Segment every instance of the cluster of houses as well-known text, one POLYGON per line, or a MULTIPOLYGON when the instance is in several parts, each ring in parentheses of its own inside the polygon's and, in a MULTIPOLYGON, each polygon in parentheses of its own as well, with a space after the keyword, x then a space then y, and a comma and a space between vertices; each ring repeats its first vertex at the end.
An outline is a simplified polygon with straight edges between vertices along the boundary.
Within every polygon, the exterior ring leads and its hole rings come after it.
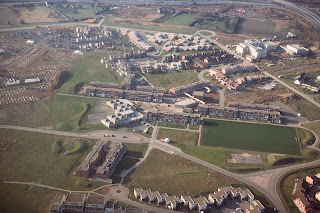
POLYGON ((207 104, 199 104, 197 110, 200 115, 206 115, 218 117, 230 118, 237 119, 237 118, 249 120, 268 121, 275 123, 281 123, 282 121, 280 110, 279 106, 269 105, 255 104, 251 104, 236 102, 229 102, 227 107, 216 106, 207 104))
POLYGON ((104 57, 101 59, 101 63, 104 64, 107 69, 116 69, 117 73, 121 76, 125 76, 129 74, 134 73, 136 69, 136 65, 133 59, 139 59, 147 57, 147 52, 144 50, 139 50, 136 52, 128 50, 126 50, 122 56, 116 55, 109 55, 109 57, 104 57))
POLYGON ((222 68, 224 69, 218 70, 212 68, 208 71, 210 76, 214 76, 217 81, 222 85, 226 85, 229 90, 236 90, 236 91, 240 90, 243 86, 254 83, 259 83, 263 81, 267 80, 267 78, 264 74, 256 75, 248 75, 240 77, 239 77, 235 79, 230 76, 231 75, 239 73, 241 74, 249 72, 253 72, 256 71, 256 67, 251 65, 248 66, 244 65, 237 65, 237 66, 222 68))
POLYGON ((277 47, 276 44, 271 41, 263 40, 265 41, 259 41, 255 39, 244 40, 246 42, 238 44, 236 47, 236 52, 243 55, 251 55, 246 57, 248 61, 253 61, 257 59, 264 58, 266 57, 268 52, 276 50, 277 47))
POLYGON ((220 51, 212 51, 199 53, 195 53, 181 56, 181 55, 177 53, 165 55, 162 60, 166 62, 171 62, 171 66, 175 66, 176 67, 171 67, 173 68, 178 67, 174 64, 180 64, 178 65, 184 68, 188 68, 191 66, 198 68, 207 68, 211 65, 215 64, 219 64, 229 62, 231 62, 236 59, 230 54, 224 51, 218 50, 220 51))
POLYGON ((86 158, 77 169, 75 173, 76 176, 88 178, 93 178, 99 180, 101 180, 112 183, 111 175, 115 170, 118 164, 121 160, 126 151, 126 146, 122 143, 111 142, 109 145, 107 141, 98 141, 87 156, 86 158))
POLYGON ((97 82, 91 82, 90 85, 84 88, 84 94, 87 96, 100 97, 116 99, 123 99, 148 102, 153 102, 162 103, 164 99, 165 88, 157 88, 159 87, 154 88, 146 86, 137 86, 135 90, 131 90, 133 82, 133 77, 129 75, 124 81, 122 85, 122 89, 119 89, 117 84, 111 83, 105 82, 107 83, 97 82))
POLYGON ((161 62, 151 62, 147 61, 149 62, 140 63, 140 69, 142 73, 147 74, 164 73, 168 71, 168 67, 165 63, 161 62))
POLYGON ((154 48, 151 45, 144 41, 143 37, 138 33, 135 31, 131 31, 124 29, 119 30, 119 31, 121 35, 127 35, 129 38, 130 42, 137 46, 140 50, 141 49, 148 51, 150 51, 154 48))
POLYGON ((185 85, 184 85, 170 89, 169 92, 171 94, 175 96, 179 96, 192 91, 205 89, 206 88, 210 87, 210 82, 208 81, 199 81, 197 82, 192 83, 185 85))
MULTIPOLYGON (((141 188, 134 188, 134 196, 141 201, 145 201, 150 203, 154 203, 158 205, 163 205, 168 208, 172 210, 178 210, 182 207, 185 207, 191 210, 198 210, 199 212, 204 211, 214 206, 221 207, 229 198, 234 199, 238 199, 241 201, 246 201, 251 205, 246 209, 241 209, 240 213, 241 212, 252 213, 259 213, 264 211, 265 208, 258 199, 257 201, 249 189, 234 188, 231 186, 227 186, 225 187, 219 187, 218 190, 208 195, 208 198, 204 197, 192 198, 189 196, 182 195, 178 197, 174 195, 170 196, 166 193, 159 193, 158 191, 144 190, 141 188)), ((239 212, 239 209, 234 211, 239 212)))
POLYGON ((181 123, 193 125, 198 125, 201 123, 201 119, 199 114, 181 113, 166 112, 157 110, 149 110, 147 113, 147 120, 150 121, 161 121, 166 122, 181 123))
POLYGON ((76 36, 74 42, 75 43, 79 45, 79 49, 83 49, 100 48, 105 45, 107 41, 108 45, 112 39, 112 34, 110 30, 106 27, 98 26, 96 27, 88 26, 86 27, 76 27, 76 36))
MULTIPOLYGON (((311 91, 315 93, 319 93, 320 88, 319 84, 316 84, 316 80, 312 79, 311 79, 303 72, 295 78, 294 84, 301 86, 301 88, 310 90, 311 91)), ((318 80, 319 77, 319 79, 320 81, 320 76, 316 79, 318 80)))
POLYGON ((159 44, 163 44, 163 50, 170 52, 177 52, 194 51, 213 50, 214 48, 212 44, 207 40, 203 38, 201 38, 197 36, 180 34, 166 33, 155 33, 154 36, 150 35, 147 36, 149 41, 150 41, 158 45, 159 44))
POLYGON ((115 110, 115 113, 111 115, 108 115, 106 119, 101 120, 102 124, 103 124, 109 128, 133 123, 144 120, 143 119, 143 114, 141 113, 137 110, 137 106, 135 105, 131 102, 125 99, 116 99, 118 100, 113 100, 106 102, 106 105, 110 107, 115 110))
POLYGON ((67 194, 56 194, 56 195, 51 205, 50 210, 51 213, 65 213, 69 212, 84 213, 126 213, 132 212, 139 213, 144 213, 145 211, 141 209, 123 209, 120 207, 115 206, 115 204, 111 202, 107 202, 106 196, 89 194, 89 195, 78 193, 69 193, 67 194))
POLYGON ((296 180, 294 187, 293 193, 294 197, 295 197, 294 202, 300 211, 300 212, 305 213, 310 213, 319 212, 320 210, 320 173, 316 173, 318 174, 306 176, 306 178, 305 179, 301 178, 296 180))

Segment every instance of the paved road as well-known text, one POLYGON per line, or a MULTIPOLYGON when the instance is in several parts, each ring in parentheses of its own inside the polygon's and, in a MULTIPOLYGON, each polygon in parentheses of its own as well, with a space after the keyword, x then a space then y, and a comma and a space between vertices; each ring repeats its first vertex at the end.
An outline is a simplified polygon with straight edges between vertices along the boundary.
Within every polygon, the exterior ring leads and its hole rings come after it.
POLYGON ((110 141, 120 142, 133 143, 148 143, 149 139, 143 136, 137 134, 126 132, 121 132, 109 130, 99 130, 86 133, 83 133, 69 132, 52 130, 48 129, 34 128, 18 126, 6 125, 0 125, 0 128, 5 129, 12 129, 26 131, 42 133, 49 134, 59 135, 71 137, 75 137, 93 139, 97 139, 99 140, 104 139, 110 141), (102 136, 107 133, 110 137, 106 137, 102 136), (110 136, 114 135, 114 137, 110 136))

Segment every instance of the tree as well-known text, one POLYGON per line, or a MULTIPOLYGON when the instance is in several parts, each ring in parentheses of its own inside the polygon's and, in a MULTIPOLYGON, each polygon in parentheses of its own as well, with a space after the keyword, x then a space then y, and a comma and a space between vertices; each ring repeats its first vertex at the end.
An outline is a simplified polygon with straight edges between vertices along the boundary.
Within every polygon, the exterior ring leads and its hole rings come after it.
POLYGON ((8 23, 9 26, 11 24, 9 20, 8 23))
POLYGON ((23 20, 25 19, 20 19, 20 24, 25 24, 27 23, 23 20))

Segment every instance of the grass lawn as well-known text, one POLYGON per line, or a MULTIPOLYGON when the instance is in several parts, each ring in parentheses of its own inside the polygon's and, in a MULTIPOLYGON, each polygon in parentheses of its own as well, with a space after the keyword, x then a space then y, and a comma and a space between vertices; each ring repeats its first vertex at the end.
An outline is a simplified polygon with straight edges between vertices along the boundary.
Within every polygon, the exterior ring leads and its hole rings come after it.
POLYGON ((300 178, 304 178, 308 175, 316 174, 320 172, 320 167, 312 167, 314 168, 301 169, 296 171, 290 172, 281 177, 277 185, 277 191, 279 192, 281 200, 286 204, 285 206, 288 212, 296 213, 300 212, 292 200, 293 196, 292 193, 295 183, 295 179, 300 178))
POLYGON ((281 101, 295 111, 299 113, 301 113, 301 115, 311 121, 320 119, 320 109, 316 106, 307 100, 299 96, 295 96, 297 97, 293 99, 288 99, 281 101))
POLYGON ((202 136, 201 144, 207 146, 222 147, 236 149, 259 151, 266 152, 287 154, 296 155, 300 155, 299 145, 296 139, 296 130, 293 128, 275 126, 244 123, 223 121, 211 120, 205 120, 202 130, 203 135, 202 136))
POLYGON ((74 89, 75 85, 81 82, 88 83, 91 81, 100 81, 105 82, 122 83, 124 79, 124 77, 119 76, 119 75, 116 71, 108 69, 108 71, 104 66, 104 65, 100 63, 100 58, 101 60, 102 56, 94 54, 86 54, 86 55, 73 62, 72 64, 74 68, 71 79, 62 85, 62 86, 58 91, 59 93, 63 93, 74 94, 74 89))
POLYGON ((196 27, 208 30, 215 31, 220 31, 228 33, 234 33, 236 29, 237 25, 239 21, 239 18, 234 17, 236 18, 224 17, 222 18, 220 17, 216 18, 208 18, 202 19, 197 21, 200 21, 194 25, 196 27))
POLYGON ((156 149, 153 149, 149 154, 146 160, 139 165, 136 169, 125 178, 124 184, 129 187, 131 193, 133 193, 133 188, 137 187, 141 187, 145 189, 157 190, 160 192, 166 192, 170 195, 180 196, 182 194, 193 196, 206 195, 215 190, 220 186, 228 185, 235 181, 231 178, 222 174, 209 169, 190 161, 177 156, 171 155, 156 149), (193 183, 197 182, 197 184, 193 183))
POLYGON ((204 31, 205 32, 201 32, 199 33, 205 36, 211 36, 212 34, 212 33, 204 31))
POLYGON ((169 19, 162 23, 176 26, 188 26, 197 20, 198 15, 196 14, 187 13, 184 13, 177 15, 169 19))
POLYGON ((199 127, 201 126, 197 125, 189 125, 189 129, 192 130, 199 130, 199 127))
MULTIPOLYGON (((302 124, 302 126, 308 128, 312 130, 316 133, 319 138, 320 138, 320 121, 315 121, 317 122, 312 122, 304 124, 302 124)), ((319 149, 320 147, 320 143, 317 143, 316 145, 319 149)))
POLYGON ((187 70, 189 71, 179 71, 176 73, 156 74, 145 75, 146 78, 156 87, 165 87, 167 90, 171 88, 199 81, 198 77, 196 72, 187 70))
POLYGON ((143 158, 143 157, 145 154, 148 148, 148 144, 146 143, 132 144, 134 143, 126 143, 127 151, 125 155, 126 156, 136 157, 139 158, 143 158))
MULTIPOLYGON (((35 182, 47 185, 66 189, 79 190, 93 189, 101 185, 101 183, 95 182, 91 182, 83 178, 77 177, 73 175, 77 167, 86 156, 95 142, 95 140, 88 140, 45 134, 26 132, 22 131, 1 129, 0 133, 2 140, 13 141, 11 145, 7 146, 6 151, 1 151, 0 166, 0 180, 35 182), (65 150, 64 154, 57 153, 53 146, 61 140, 61 144, 65 150), (81 146, 77 146, 79 141, 83 141, 81 146), (86 146, 82 146, 85 142, 86 146)), ((26 212, 34 212, 40 206, 42 200, 52 196, 52 191, 43 189, 36 187, 25 186, 6 184, 0 184, 1 191, 0 196, 2 198, 0 204, 0 209, 14 207, 18 209, 26 208, 26 212), (14 197, 14 199, 9 199, 14 197)))
POLYGON ((176 123, 168 122, 158 122, 158 126, 163 127, 177 128, 181 129, 185 129, 187 128, 187 124, 176 123))
POLYGON ((92 18, 96 18, 100 16, 96 15, 94 7, 91 6, 93 5, 87 4, 81 4, 81 7, 80 5, 76 5, 74 9, 59 7, 61 8, 58 8, 60 12, 64 14, 67 17, 72 20, 79 19, 92 18))

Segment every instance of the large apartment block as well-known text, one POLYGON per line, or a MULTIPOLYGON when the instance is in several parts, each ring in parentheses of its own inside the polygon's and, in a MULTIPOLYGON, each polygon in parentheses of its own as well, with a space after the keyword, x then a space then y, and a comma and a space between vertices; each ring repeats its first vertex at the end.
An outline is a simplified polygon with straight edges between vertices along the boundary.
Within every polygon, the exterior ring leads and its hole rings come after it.
POLYGON ((84 177, 88 178, 88 177, 106 180, 110 180, 110 178, 116 167, 121 160, 126 151, 126 147, 125 144, 112 142, 108 146, 108 142, 102 141, 98 141, 86 158, 81 164, 78 168, 75 174, 77 176, 84 177))
POLYGON ((201 81, 197 82, 185 85, 170 89, 169 92, 170 93, 177 96, 180 95, 185 94, 183 93, 190 92, 196 90, 200 90, 210 86, 210 82, 208 81, 201 81))
POLYGON ((232 102, 228 104, 228 107, 224 107, 216 106, 211 105, 199 104, 198 108, 198 112, 202 115, 206 115, 220 117, 234 118, 235 119, 237 118, 250 120, 269 121, 275 123, 281 123, 282 121, 280 111, 278 106, 270 105, 250 104, 238 103, 234 103, 232 102))
POLYGON ((175 113, 160 111, 148 111, 147 114, 147 120, 150 121, 155 120, 167 122, 180 123, 195 125, 197 125, 201 123, 201 119, 199 114, 195 114, 179 113, 175 113))
POLYGON ((234 188, 231 186, 217 188, 219 190, 209 194, 208 198, 204 197, 192 198, 186 195, 182 195, 178 197, 174 195, 170 196, 166 193, 159 193, 158 191, 144 190, 141 188, 134 188, 134 196, 141 201, 146 201, 150 203, 154 203, 157 205, 163 205, 168 208, 172 210, 176 210, 180 206, 184 206, 192 210, 198 210, 199 212, 207 210, 211 206, 222 206, 224 202, 228 202, 229 198, 233 199, 237 199, 241 201, 245 201, 249 203, 248 209, 242 209, 247 213, 260 213, 264 211, 265 208, 258 199, 257 201, 249 189, 234 188))

